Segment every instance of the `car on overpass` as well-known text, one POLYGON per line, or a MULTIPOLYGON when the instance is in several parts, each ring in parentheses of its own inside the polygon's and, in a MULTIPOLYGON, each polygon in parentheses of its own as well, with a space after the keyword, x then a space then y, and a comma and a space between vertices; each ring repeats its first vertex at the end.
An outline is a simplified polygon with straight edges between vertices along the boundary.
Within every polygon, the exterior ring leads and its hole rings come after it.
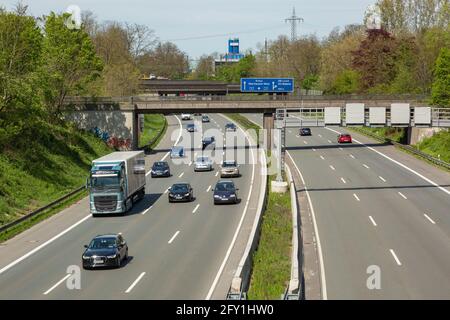
POLYGON ((227 123, 225 126, 225 131, 230 131, 235 132, 237 128, 235 124, 233 123, 227 123))
POLYGON ((167 162, 165 161, 156 161, 152 166, 151 172, 151 176, 152 178, 159 177, 170 177, 171 173, 170 172, 170 168, 167 162))
POLYGON ((171 148, 170 154, 170 158, 183 158, 184 156, 184 148, 181 146, 175 146, 171 148))
POLYGON ((189 132, 196 132, 197 130, 197 128, 195 124, 189 124, 186 126, 186 130, 189 132))
POLYGON ((340 143, 352 143, 352 138, 350 134, 339 134, 337 138, 337 142, 340 143))
POLYGON ((212 161, 208 158, 210 157, 203 156, 197 157, 194 164, 194 170, 195 172, 200 171, 212 171, 213 169, 212 161))
POLYGON ((213 191, 213 196, 214 204, 231 203, 236 204, 239 202, 237 192, 239 190, 235 185, 233 181, 229 180, 219 180, 212 191, 213 191))
POLYGON ((312 134, 311 129, 309 128, 300 128, 299 132, 300 136, 311 136, 312 134))
POLYGON ((90 269, 98 267, 114 267, 119 268, 122 266, 122 262, 128 260, 128 246, 121 233, 116 234, 112 234, 98 235, 91 241, 89 245, 85 245, 85 250, 82 256, 82 265, 84 269, 90 269))
POLYGON ((202 139, 202 149, 206 149, 208 147, 215 149, 215 138, 211 136, 212 137, 206 137, 202 139))
POLYGON ((187 113, 182 113, 181 116, 181 120, 192 120, 192 115, 187 113))
POLYGON ((226 177, 238 177, 240 176, 239 167, 236 160, 224 160, 221 166, 220 174, 221 178, 226 177))
POLYGON ((190 202, 194 200, 194 197, 193 190, 192 186, 188 183, 182 182, 184 183, 176 183, 171 186, 168 191, 168 198, 169 202, 190 202))
POLYGON ((202 123, 209 123, 210 121, 210 119, 208 115, 203 115, 202 118, 202 123))

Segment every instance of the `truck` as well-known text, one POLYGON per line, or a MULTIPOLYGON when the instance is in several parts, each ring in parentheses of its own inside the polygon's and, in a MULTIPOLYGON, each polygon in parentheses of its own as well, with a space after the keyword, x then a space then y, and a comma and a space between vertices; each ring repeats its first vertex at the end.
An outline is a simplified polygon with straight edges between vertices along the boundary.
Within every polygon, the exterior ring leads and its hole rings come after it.
POLYGON ((86 186, 89 190, 90 207, 90 211, 93 217, 109 214, 125 215, 127 211, 131 209, 134 203, 142 199, 145 195, 145 187, 146 183, 145 170, 145 160, 143 151, 126 151, 122 152, 114 152, 93 161, 89 176, 86 182, 86 186))

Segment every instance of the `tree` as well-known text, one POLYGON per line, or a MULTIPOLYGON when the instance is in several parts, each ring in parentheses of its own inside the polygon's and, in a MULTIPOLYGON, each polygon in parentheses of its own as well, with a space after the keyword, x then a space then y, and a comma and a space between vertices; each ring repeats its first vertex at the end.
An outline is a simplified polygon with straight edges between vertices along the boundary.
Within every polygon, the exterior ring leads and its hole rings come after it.
POLYGON ((251 54, 248 54, 237 63, 232 63, 220 66, 216 71, 216 79, 230 83, 238 83, 241 78, 250 77, 254 74, 254 69, 256 64, 256 60, 255 56, 251 54))
POLYGON ((200 57, 199 61, 195 70, 191 77, 192 79, 203 80, 210 80, 213 78, 214 74, 214 57, 211 55, 204 55, 200 57))
POLYGON ((397 44, 395 38, 388 32, 382 29, 370 29, 366 31, 367 37, 360 44, 359 49, 353 52, 353 67, 361 76, 361 86, 364 91, 374 87, 381 86, 385 87, 395 78, 395 64, 397 44))
POLYGON ((346 94, 351 94, 359 91, 360 81, 360 75, 356 71, 352 70, 343 70, 335 79, 332 88, 330 91, 331 93, 339 95, 346 94))
POLYGON ((70 29, 66 27, 65 23, 69 16, 68 14, 58 15, 52 12, 45 20, 42 63, 41 70, 44 100, 51 115, 57 116, 60 112, 64 102, 65 97, 70 94, 75 95, 80 95, 84 93, 89 83, 99 77, 103 67, 101 60, 97 55, 93 44, 87 33, 82 29, 70 29))
POLYGON ((450 48, 442 48, 440 53, 436 61, 436 66, 434 72, 435 78, 432 87, 432 102, 434 105, 450 107, 450 48))

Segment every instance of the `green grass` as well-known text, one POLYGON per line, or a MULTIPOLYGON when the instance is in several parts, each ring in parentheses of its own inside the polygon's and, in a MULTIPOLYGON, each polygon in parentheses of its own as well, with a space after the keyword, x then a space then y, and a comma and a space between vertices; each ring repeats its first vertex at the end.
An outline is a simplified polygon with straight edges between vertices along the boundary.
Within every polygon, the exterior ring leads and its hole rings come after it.
POLYGON ((382 138, 387 138, 400 143, 405 143, 407 138, 407 133, 405 129, 403 128, 369 128, 363 127, 365 128, 357 128, 363 131, 364 131, 375 134, 382 138))
POLYGON ((2 148, 0 156, 0 226, 8 223, 24 215, 57 199, 84 184, 90 168, 92 160, 113 151, 101 140, 90 133, 79 130, 69 124, 52 124, 41 122, 26 132, 22 132, 13 142, 2 148))
MULTIPOLYGON (((270 192, 268 196, 268 200, 267 207, 264 213, 261 230, 261 235, 258 248, 253 257, 253 268, 250 287, 246 297, 250 300, 279 300, 281 296, 284 292, 290 278, 291 258, 292 225, 291 204, 290 193, 279 194, 270 192)), ((275 179, 275 176, 271 176, 269 182, 275 179)))
POLYGON ((426 138, 416 146, 419 150, 439 159, 446 162, 450 162, 450 131, 441 131, 431 136, 433 137, 426 138))
POLYGON ((139 147, 143 147, 147 145, 152 144, 148 147, 152 148, 157 145, 159 141, 163 136, 167 126, 166 119, 163 114, 145 114, 144 117, 144 131, 141 133, 139 141, 139 147))
POLYGON ((259 136, 260 132, 258 131, 262 128, 244 116, 240 114, 234 113, 230 114, 226 115, 231 119, 235 121, 240 125, 246 130, 254 130, 256 133, 256 138, 258 142, 259 140, 259 136))

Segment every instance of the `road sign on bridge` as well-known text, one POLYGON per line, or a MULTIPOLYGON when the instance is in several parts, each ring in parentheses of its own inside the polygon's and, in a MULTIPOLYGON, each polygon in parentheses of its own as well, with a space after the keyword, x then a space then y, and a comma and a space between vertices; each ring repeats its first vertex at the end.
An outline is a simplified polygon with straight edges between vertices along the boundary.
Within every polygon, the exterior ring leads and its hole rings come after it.
POLYGON ((241 92, 269 93, 286 93, 293 92, 294 88, 294 78, 241 78, 241 92))

